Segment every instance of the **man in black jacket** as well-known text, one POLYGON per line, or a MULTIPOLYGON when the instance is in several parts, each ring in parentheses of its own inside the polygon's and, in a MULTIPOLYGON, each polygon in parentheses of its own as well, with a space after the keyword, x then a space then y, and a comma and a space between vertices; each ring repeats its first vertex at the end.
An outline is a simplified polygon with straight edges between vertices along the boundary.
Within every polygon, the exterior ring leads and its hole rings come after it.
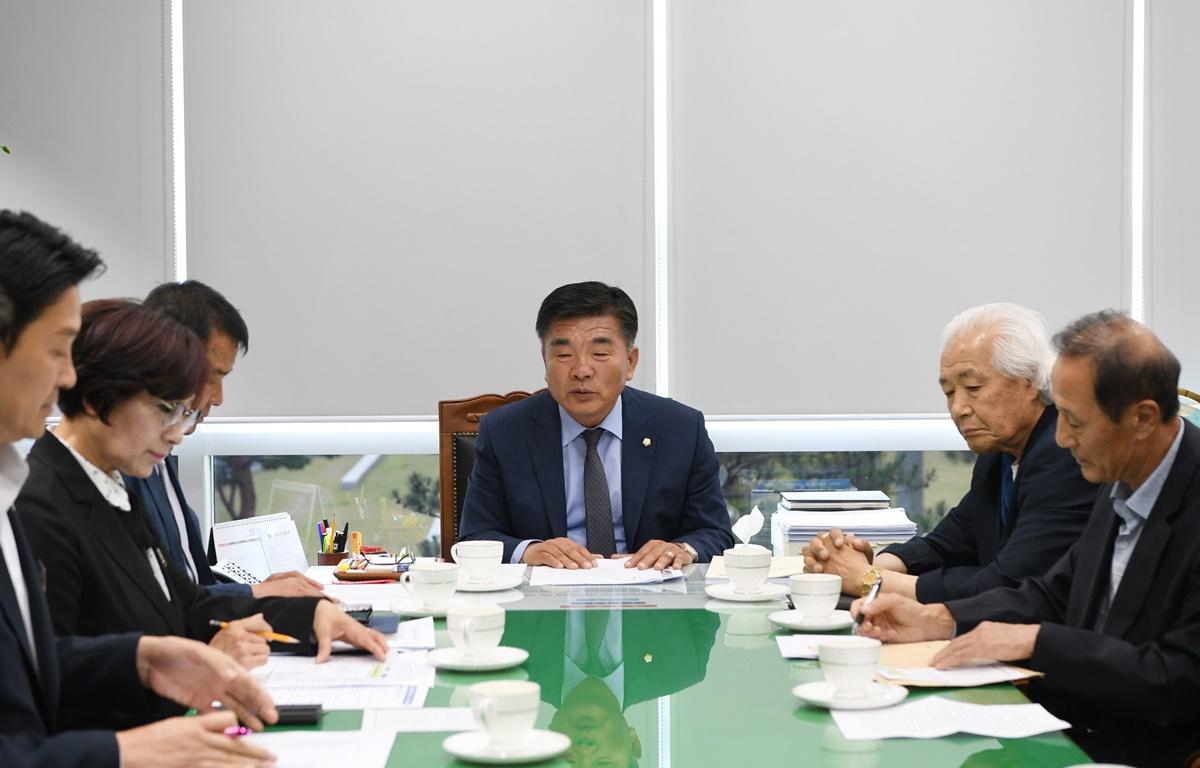
POLYGON ((1016 588, 994 589, 972 598, 925 606, 890 594, 851 610, 864 616, 861 632, 891 642, 956 638, 932 660, 937 667, 952 667, 979 659, 1020 660, 1046 676, 1029 687, 1032 695, 1074 726, 1070 734, 1094 758, 1102 762, 1178 766, 1198 745, 1200 680, 1200 430, 1178 417, 1179 362, 1147 328, 1115 312, 1100 312, 1077 320, 1059 335, 1060 355, 1053 374, 1053 394, 1059 410, 1056 441, 1071 451, 1087 479, 1105 483, 1081 538, 1044 576, 1026 579, 1016 588))
POLYGON ((1079 538, 1099 488, 1084 478, 1069 452, 1053 442, 1057 410, 1050 402, 1049 381, 1054 351, 1040 314, 1014 304, 990 304, 963 311, 944 330, 939 379, 951 417, 977 458, 968 493, 929 534, 887 547, 870 563, 870 544, 836 529, 813 539, 804 550, 809 571, 840 574, 845 594, 860 595, 881 575, 881 591, 899 594, 927 603, 971 596, 998 586, 1015 586, 1023 577, 1041 575, 1079 538))

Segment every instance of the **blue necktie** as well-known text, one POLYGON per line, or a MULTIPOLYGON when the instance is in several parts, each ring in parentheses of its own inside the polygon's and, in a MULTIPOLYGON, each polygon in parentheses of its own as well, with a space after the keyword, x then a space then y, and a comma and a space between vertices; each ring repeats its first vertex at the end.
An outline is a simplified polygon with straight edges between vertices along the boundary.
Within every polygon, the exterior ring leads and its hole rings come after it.
POLYGON ((999 510, 999 514, 1002 530, 1006 527, 1011 504, 1014 481, 1012 468, 1016 458, 1005 452, 1002 456, 1001 467, 1001 490, 999 510))

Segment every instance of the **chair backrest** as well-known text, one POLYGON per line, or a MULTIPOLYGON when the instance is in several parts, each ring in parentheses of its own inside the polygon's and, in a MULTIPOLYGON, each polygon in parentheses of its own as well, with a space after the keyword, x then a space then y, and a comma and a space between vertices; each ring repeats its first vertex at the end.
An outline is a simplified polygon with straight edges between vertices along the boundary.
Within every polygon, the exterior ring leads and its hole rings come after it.
POLYGON ((443 559, 450 560, 450 548, 458 539, 459 526, 468 482, 475 460, 475 443, 481 417, 499 407, 525 399, 535 393, 515 391, 504 395, 488 394, 466 399, 440 401, 438 405, 441 527, 441 550, 443 559))
POLYGON ((1180 416, 1198 426, 1200 426, 1200 394, 1183 388, 1179 388, 1180 408, 1180 416))

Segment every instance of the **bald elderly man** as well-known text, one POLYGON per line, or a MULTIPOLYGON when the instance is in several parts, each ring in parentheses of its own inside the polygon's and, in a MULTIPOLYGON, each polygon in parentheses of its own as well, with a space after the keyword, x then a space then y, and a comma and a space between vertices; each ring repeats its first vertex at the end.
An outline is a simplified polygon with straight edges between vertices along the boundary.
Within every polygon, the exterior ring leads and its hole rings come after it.
POLYGON ((929 534, 887 547, 872 561, 870 543, 835 529, 812 540, 804 549, 808 570, 841 575, 844 594, 862 595, 881 577, 881 591, 909 597, 925 603, 968 597, 995 587, 1015 586, 1022 578, 1044 574, 1080 536, 1099 489, 1085 478, 1067 450, 1054 444, 1054 427, 1058 413, 1050 399, 1049 382, 1055 353, 1041 315, 1016 304, 997 303, 971 308, 959 314, 944 328, 939 380, 953 422, 977 457, 968 493, 929 534))

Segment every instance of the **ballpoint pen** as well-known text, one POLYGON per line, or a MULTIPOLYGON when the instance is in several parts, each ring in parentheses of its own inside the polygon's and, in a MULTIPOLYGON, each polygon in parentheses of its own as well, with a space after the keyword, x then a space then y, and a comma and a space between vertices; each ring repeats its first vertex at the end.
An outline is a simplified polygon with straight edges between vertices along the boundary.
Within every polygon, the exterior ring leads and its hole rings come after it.
POLYGON ((859 607, 859 613, 855 620, 856 627, 862 623, 864 616, 862 612, 862 608, 874 601, 877 596, 882 584, 882 574, 880 574, 872 584, 869 590, 865 596, 862 603, 859 607))
MULTIPOLYGON (((247 630, 252 634, 259 636, 270 641, 291 644, 299 644, 301 641, 289 635, 269 631, 247 630)), ((231 622, 210 619, 208 623, 211 626, 223 629, 227 628, 231 622)))

